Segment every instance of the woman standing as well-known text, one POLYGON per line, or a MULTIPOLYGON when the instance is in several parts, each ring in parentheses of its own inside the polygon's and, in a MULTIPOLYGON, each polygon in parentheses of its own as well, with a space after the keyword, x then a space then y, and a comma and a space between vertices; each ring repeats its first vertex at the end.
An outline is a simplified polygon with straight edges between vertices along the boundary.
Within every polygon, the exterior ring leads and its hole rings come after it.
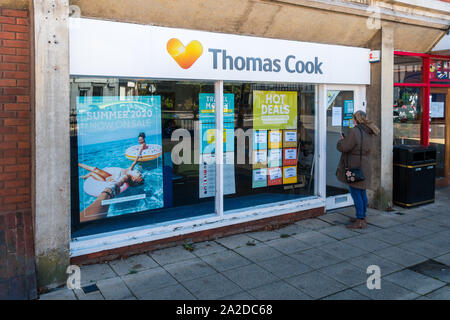
POLYGON ((350 192, 354 202, 356 211, 356 219, 350 219, 353 223, 347 226, 347 228, 354 229, 364 229, 366 226, 367 201, 366 188, 370 185, 371 173, 370 156, 373 149, 373 136, 378 135, 380 131, 371 121, 366 118, 366 113, 362 111, 356 111, 353 116, 355 127, 350 129, 347 136, 342 136, 337 144, 337 149, 342 153, 336 174, 337 177, 340 181, 349 185, 350 192), (346 169, 351 169, 356 168, 361 169, 364 179, 357 182, 348 182, 346 176, 346 169))

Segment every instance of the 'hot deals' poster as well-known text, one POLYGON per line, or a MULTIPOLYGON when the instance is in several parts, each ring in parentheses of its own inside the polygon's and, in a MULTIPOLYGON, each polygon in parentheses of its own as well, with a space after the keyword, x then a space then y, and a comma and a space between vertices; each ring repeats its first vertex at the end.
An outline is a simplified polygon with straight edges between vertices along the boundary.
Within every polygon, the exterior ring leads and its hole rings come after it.
POLYGON ((253 93, 253 106, 254 120, 253 129, 297 129, 297 91, 263 91, 255 90, 253 93))
POLYGON ((79 200, 80 212, 80 222, 88 221, 164 207, 163 194, 162 141, 161 132, 161 96, 148 96, 119 98, 119 97, 77 97, 78 139, 79 200))
POLYGON ((252 187, 255 188, 285 184, 297 183, 297 130, 297 91, 267 91, 253 90, 253 118, 254 140, 258 142, 253 144, 253 162, 252 187), (264 140, 264 144, 260 142, 264 140))

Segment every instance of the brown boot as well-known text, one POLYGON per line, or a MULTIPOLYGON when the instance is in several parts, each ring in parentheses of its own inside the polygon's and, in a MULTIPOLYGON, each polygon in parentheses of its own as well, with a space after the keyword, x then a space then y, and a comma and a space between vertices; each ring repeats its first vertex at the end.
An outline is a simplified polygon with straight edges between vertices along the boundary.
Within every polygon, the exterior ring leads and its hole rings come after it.
MULTIPOLYGON (((354 223, 355 222, 359 219, 351 217, 350 220, 350 222, 354 223)), ((366 222, 366 218, 362 219, 365 221, 363 222, 366 222)))
POLYGON ((356 219, 358 220, 351 224, 346 226, 349 229, 365 229, 366 225, 366 223, 364 219, 356 219))

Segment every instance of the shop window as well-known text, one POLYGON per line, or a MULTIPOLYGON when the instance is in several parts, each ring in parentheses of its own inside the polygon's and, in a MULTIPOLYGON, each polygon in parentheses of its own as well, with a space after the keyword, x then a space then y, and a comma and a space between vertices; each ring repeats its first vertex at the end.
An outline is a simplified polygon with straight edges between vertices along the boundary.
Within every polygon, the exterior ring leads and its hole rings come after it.
MULTIPOLYGON (((81 236, 127 228, 165 223, 202 216, 215 215, 216 170, 215 147, 215 90, 213 82, 184 81, 166 81, 116 78, 94 79, 107 84, 108 90, 102 90, 87 78, 74 77, 71 82, 72 90, 71 106, 72 210, 73 238, 81 236), (79 94, 84 90, 91 90, 94 96, 79 94)), ((284 84, 224 83, 223 143, 224 161, 224 212, 308 197, 315 194, 314 168, 315 154, 315 89, 314 85, 284 84)))
MULTIPOLYGON (((341 133, 348 136, 348 131, 355 126, 353 119, 355 96, 355 92, 351 90, 327 90, 327 130, 326 137, 327 141, 326 148, 326 165, 327 169, 326 176, 326 197, 343 195, 348 193, 348 186, 340 181, 336 175, 336 169, 339 165, 341 154, 336 147, 341 135, 341 133)), ((338 201, 341 199, 345 199, 345 197, 337 197, 338 201)))
MULTIPOLYGON (((445 161, 446 130, 445 113, 447 98, 447 93, 431 93, 430 110, 430 133, 429 140, 430 144, 436 148, 436 155, 437 159, 436 168, 436 177, 445 177, 445 168, 446 170, 445 161)), ((441 89, 433 89, 436 90, 443 90, 441 89)), ((443 89, 446 91, 448 89, 443 89)))
POLYGON ((86 98, 88 95, 88 90, 84 89, 80 89, 79 91, 80 103, 85 103, 86 99, 86 98))
POLYGON ((438 185, 446 185, 448 176, 448 119, 448 87, 450 83, 450 59, 445 56, 417 54, 400 52, 395 52, 394 79, 394 106, 393 110, 394 134, 394 144, 428 144, 436 148, 436 176, 439 180, 438 185), (428 114, 422 114, 425 106, 430 109, 428 114), (420 81, 416 71, 421 71, 420 81))
POLYGON ((394 56, 394 83, 419 83, 423 82, 422 75, 422 59, 418 57, 408 56, 394 56))
POLYGON ((93 89, 93 96, 96 97, 102 97, 103 95, 103 86, 94 86, 93 89))
POLYGON ((235 130, 234 148, 230 146, 224 149, 225 157, 234 160, 232 164, 226 163, 224 167, 225 184, 224 189, 225 198, 224 203, 225 213, 231 210, 307 197, 314 194, 315 127, 315 106, 314 101, 315 89, 314 85, 286 84, 224 83, 225 100, 226 104, 234 104, 235 116, 234 121, 229 121, 224 117, 224 129, 235 130))
POLYGON ((393 124, 394 144, 420 144, 422 106, 421 89, 414 87, 394 87, 394 94, 393 117, 393 124))
POLYGON ((431 83, 442 84, 450 84, 450 61, 448 60, 433 60, 435 59, 431 60, 430 69, 430 81, 431 83))
MULTIPOLYGON (((214 201, 215 179, 208 180, 208 194, 200 196, 199 148, 201 144, 199 136, 199 100, 203 93, 214 95, 214 83, 163 81, 153 81, 130 79, 106 79, 111 87, 115 85, 116 89, 103 91, 107 95, 90 97, 82 96, 72 97, 72 122, 76 125, 71 136, 72 164, 72 221, 74 237, 119 229, 166 222, 211 214, 214 214, 214 201), (145 142, 144 148, 139 159, 135 160, 145 142)), ((99 94, 100 90, 92 83, 93 92, 99 94)), ((208 123, 208 129, 215 130, 215 123, 208 123)), ((71 86, 78 86, 79 82, 71 80, 71 86)), ((83 86, 86 86, 87 79, 83 79, 83 86)), ((209 163, 209 168, 214 167, 215 163, 209 163)), ((79 91, 72 88, 73 93, 79 91)))

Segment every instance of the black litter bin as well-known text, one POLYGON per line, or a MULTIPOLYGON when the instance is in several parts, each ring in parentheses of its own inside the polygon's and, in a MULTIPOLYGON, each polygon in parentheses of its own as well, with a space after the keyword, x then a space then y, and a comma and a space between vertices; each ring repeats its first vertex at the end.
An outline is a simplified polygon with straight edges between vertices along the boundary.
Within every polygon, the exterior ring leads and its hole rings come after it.
POLYGON ((394 147, 393 162, 393 200, 394 204, 404 207, 412 207, 428 203, 434 202, 435 196, 435 181, 436 159, 436 149, 431 146, 399 145, 394 147))

